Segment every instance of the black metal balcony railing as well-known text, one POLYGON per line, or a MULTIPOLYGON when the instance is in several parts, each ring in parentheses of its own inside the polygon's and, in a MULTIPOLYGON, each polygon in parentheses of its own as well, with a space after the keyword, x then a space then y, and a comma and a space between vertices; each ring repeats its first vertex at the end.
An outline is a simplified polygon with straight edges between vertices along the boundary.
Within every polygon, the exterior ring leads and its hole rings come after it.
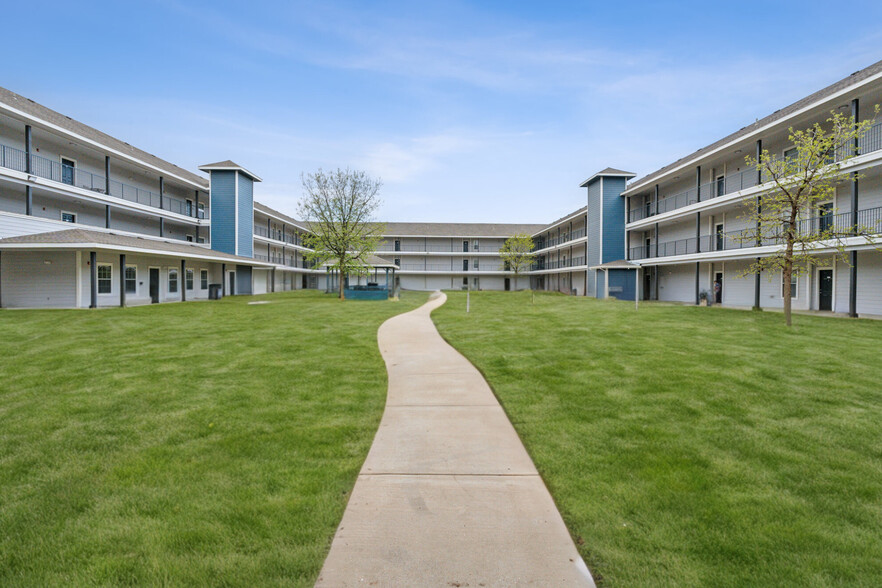
POLYGON ((472 266, 468 270, 464 270, 459 266, 452 266, 449 264, 427 264, 418 263, 414 264, 401 264, 400 269, 404 271, 434 271, 459 273, 464 271, 469 272, 495 272, 504 271, 503 266, 499 264, 486 265, 482 263, 477 267, 472 266))
POLYGON ((293 234, 286 231, 283 232, 281 229, 270 229, 264 225, 259 224, 255 224, 253 230, 254 235, 255 235, 298 246, 301 246, 301 242, 298 233, 293 234))
POLYGON ((563 233, 560 237, 538 240, 533 250, 537 250, 549 248, 580 239, 586 236, 586 228, 582 228, 571 231, 567 233, 563 233))
POLYGON ((548 261, 541 261, 534 263, 531 267, 531 271, 551 270, 568 268, 582 266, 586 265, 585 257, 583 256, 560 260, 548 261))
MULTIPOLYGON (((655 245, 634 247, 630 249, 630 260, 693 254, 700 252, 710 252, 740 249, 780 244, 784 242, 783 234, 763 235, 761 239, 757 239, 757 232, 754 228, 727 232, 659 243, 657 255, 655 245)), ((808 237, 817 240, 848 237, 858 234, 882 235, 882 206, 858 211, 857 225, 854 226, 851 212, 816 216, 799 220, 797 230, 801 238, 808 237)))
MULTIPOLYGON (((751 167, 746 169, 702 185, 676 194, 660 198, 658 204, 658 214, 664 213, 742 190, 758 185, 759 180, 756 168, 751 167)), ((882 149, 882 121, 872 126, 860 141, 858 151, 861 155, 882 149)), ((647 202, 645 205, 628 211, 628 222, 635 222, 655 215, 655 203, 647 202)), ((851 155, 851 146, 845 146, 837 149, 831 161, 840 161, 851 155)))
MULTIPOLYGON (((72 166, 68 166, 32 153, 30 174, 48 180, 103 194, 107 194, 107 183, 105 177, 72 166)), ((161 198, 159 193, 143 189, 111 179, 110 184, 110 196, 191 217, 196 213, 199 218, 207 218, 204 209, 194 210, 193 203, 165 194, 161 198)), ((0 166, 27 174, 27 155, 25 151, 4 145, 0 145, 0 166)))

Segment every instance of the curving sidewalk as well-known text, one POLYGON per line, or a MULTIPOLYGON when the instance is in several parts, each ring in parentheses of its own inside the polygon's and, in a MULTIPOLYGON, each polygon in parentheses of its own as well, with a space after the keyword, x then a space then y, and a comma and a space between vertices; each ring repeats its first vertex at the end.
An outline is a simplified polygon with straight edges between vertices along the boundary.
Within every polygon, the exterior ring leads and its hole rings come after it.
POLYGON ((379 328, 378 341, 389 375, 387 403, 380 427, 361 471, 316 586, 594 586, 590 573, 579 555, 546 488, 510 422, 483 377, 474 366, 441 338, 430 318, 431 311, 445 303, 446 296, 437 292, 421 308, 389 319, 379 328))

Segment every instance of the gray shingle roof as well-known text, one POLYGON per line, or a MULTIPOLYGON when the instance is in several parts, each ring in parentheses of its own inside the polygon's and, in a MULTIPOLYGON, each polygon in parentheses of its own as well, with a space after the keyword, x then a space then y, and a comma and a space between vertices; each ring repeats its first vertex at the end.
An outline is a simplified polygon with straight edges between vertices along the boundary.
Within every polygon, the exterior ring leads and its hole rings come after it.
POLYGON ((292 217, 263 204, 255 201, 254 204, 254 208, 264 213, 278 217, 295 226, 304 230, 308 230, 305 222, 297 220, 292 217))
MULTIPOLYGON (((391 261, 376 255, 369 255, 366 260, 367 265, 371 267, 382 268, 386 267, 398 269, 397 265, 391 261)), ((336 258, 325 261, 322 265, 323 268, 334 264, 338 260, 336 258)))
POLYGON ((853 73, 849 76, 838 81, 751 124, 744 127, 733 133, 674 162, 640 178, 631 183, 628 189, 650 181, 681 165, 698 158, 715 149, 785 117, 799 110, 860 82, 882 71, 882 61, 878 61, 868 67, 853 73))
POLYGON ((201 171, 220 170, 237 170, 252 178, 254 181, 261 182, 261 178, 252 172, 240 165, 230 160, 224 160, 224 161, 208 164, 200 165, 199 168, 201 171))
POLYGON ((259 265, 272 265, 244 257, 211 250, 193 243, 137 236, 75 228, 66 230, 24 235, 0 239, 0 250, 9 245, 18 246, 10 248, 25 248, 24 245, 56 245, 58 249, 75 246, 101 245, 103 249, 117 247, 125 249, 147 250, 161 254, 175 255, 184 257, 215 258, 219 260, 259 265))
POLYGON ((0 105, 5 105, 25 113, 67 131, 95 142, 105 147, 116 151, 195 184, 204 189, 208 190, 208 182, 206 178, 186 170, 91 127, 59 113, 7 89, 0 87, 0 105))

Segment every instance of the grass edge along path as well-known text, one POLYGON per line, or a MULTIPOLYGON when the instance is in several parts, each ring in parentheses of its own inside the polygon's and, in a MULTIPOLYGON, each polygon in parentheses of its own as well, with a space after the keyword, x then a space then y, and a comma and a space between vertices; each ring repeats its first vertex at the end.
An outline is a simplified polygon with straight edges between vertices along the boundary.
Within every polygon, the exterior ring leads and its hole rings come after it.
POLYGON ((882 322, 798 315, 793 329, 787 331, 780 314, 656 304, 634 309, 633 304, 537 293, 534 306, 528 293, 472 292, 470 314, 465 314, 465 295, 454 292, 432 316, 441 334, 481 370, 494 390, 541 473, 596 581, 606 586, 882 585, 882 447, 878 431, 882 416, 882 368, 879 364, 882 322))
POLYGON ((312 585, 318 574, 356 478, 377 429, 385 405, 387 373, 376 343, 377 328, 385 319, 421 305, 426 295, 406 292, 400 302, 340 301, 320 293, 299 291, 251 297, 123 309, 79 310, 0 310, 0 534, 0 585, 312 585))

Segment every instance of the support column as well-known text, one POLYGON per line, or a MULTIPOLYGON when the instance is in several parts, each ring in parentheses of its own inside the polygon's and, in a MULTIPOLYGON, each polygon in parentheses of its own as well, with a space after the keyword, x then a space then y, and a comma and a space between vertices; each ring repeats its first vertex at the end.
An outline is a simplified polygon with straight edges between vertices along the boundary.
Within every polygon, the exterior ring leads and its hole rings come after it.
POLYGON ((90 304, 89 308, 97 308, 98 285, 97 284, 97 255, 95 251, 91 251, 90 254, 90 304))
POLYGON ((181 293, 181 298, 182 302, 186 302, 186 275, 185 260, 182 259, 181 262, 180 279, 181 293))
POLYGON ((111 212, 110 205, 105 205, 105 228, 110 229, 111 219, 111 212))
POLYGON ((221 267, 222 272, 221 289, 221 293, 222 297, 226 297, 226 264, 222 262, 221 267))
POLYGON ((659 300, 659 266, 657 265, 653 267, 654 280, 653 283, 654 294, 653 299, 657 301, 659 300))
MULTIPOLYGON (((855 249, 850 252, 849 285, 849 308, 848 312, 850 317, 855 318, 858 316, 856 308, 857 298, 857 271, 858 253, 855 249)), ((856 234, 858 229, 859 182, 857 173, 855 171, 851 187, 851 205, 852 209, 851 218, 854 233, 856 234)))
POLYGON ((192 217, 198 219, 198 206, 199 190, 197 189, 195 190, 194 191, 194 203, 192 211, 192 217))
POLYGON ((271 292, 275 293, 276 289, 276 268, 272 268, 271 273, 271 292))
POLYGON ((126 254, 120 254, 120 276, 119 280, 120 292, 120 307, 126 307, 125 275, 126 269, 126 254))
POLYGON ((700 241, 701 235, 701 215, 700 211, 696 213, 696 253, 701 253, 701 245, 700 241))
POLYGON ((159 222, 159 235, 160 237, 164 237, 164 218, 160 217, 159 222))
POLYGON ((105 155, 105 195, 111 195, 110 186, 111 182, 110 177, 110 157, 105 155))
POLYGON ((655 205, 654 203, 655 211, 655 215, 659 215, 659 185, 655 184, 654 189, 654 193, 655 205))
MULTIPOLYGON (((32 173, 32 157, 31 153, 32 147, 32 129, 30 125, 25 125, 25 141, 26 163, 26 173, 30 176, 32 173)), ((33 213, 33 199, 32 188, 30 185, 26 185, 26 215, 31 216, 33 213)))
MULTIPOLYGON (((761 310, 761 274, 758 270, 755 275, 754 294, 754 310, 761 310)), ((756 226, 756 247, 762 246, 762 242, 761 223, 759 219, 762 210, 761 197, 757 195, 756 202, 757 212, 758 216, 756 226)), ((762 153, 762 139, 756 140, 756 150, 755 157, 758 163, 762 153)), ((762 184, 762 171, 758 164, 756 181, 758 186, 762 184)), ((761 258, 757 258, 757 264, 761 258)))
POLYGON ((658 258, 659 254, 659 224, 655 222, 654 235, 654 256, 652 257, 658 258))
POLYGON ((159 182, 159 190, 160 204, 159 208, 162 209, 164 208, 164 178, 160 175, 159 182))
POLYGON ((700 300, 700 262, 696 262, 695 267, 695 304, 699 306, 700 300))
MULTIPOLYGON (((850 251, 849 286, 849 316, 855 318, 858 316, 856 308, 857 296, 857 250, 850 251)), ((851 194, 851 220, 853 228, 853 232, 857 235, 858 227, 859 194, 858 173, 854 172, 851 194)), ((851 112, 855 124, 859 123, 859 99, 853 99, 851 103, 851 112)), ((853 146, 855 155, 859 154, 859 140, 856 138, 853 146)))
POLYGON ((696 198, 697 202, 701 202, 700 185, 701 187, 701 166, 696 166, 696 198))

